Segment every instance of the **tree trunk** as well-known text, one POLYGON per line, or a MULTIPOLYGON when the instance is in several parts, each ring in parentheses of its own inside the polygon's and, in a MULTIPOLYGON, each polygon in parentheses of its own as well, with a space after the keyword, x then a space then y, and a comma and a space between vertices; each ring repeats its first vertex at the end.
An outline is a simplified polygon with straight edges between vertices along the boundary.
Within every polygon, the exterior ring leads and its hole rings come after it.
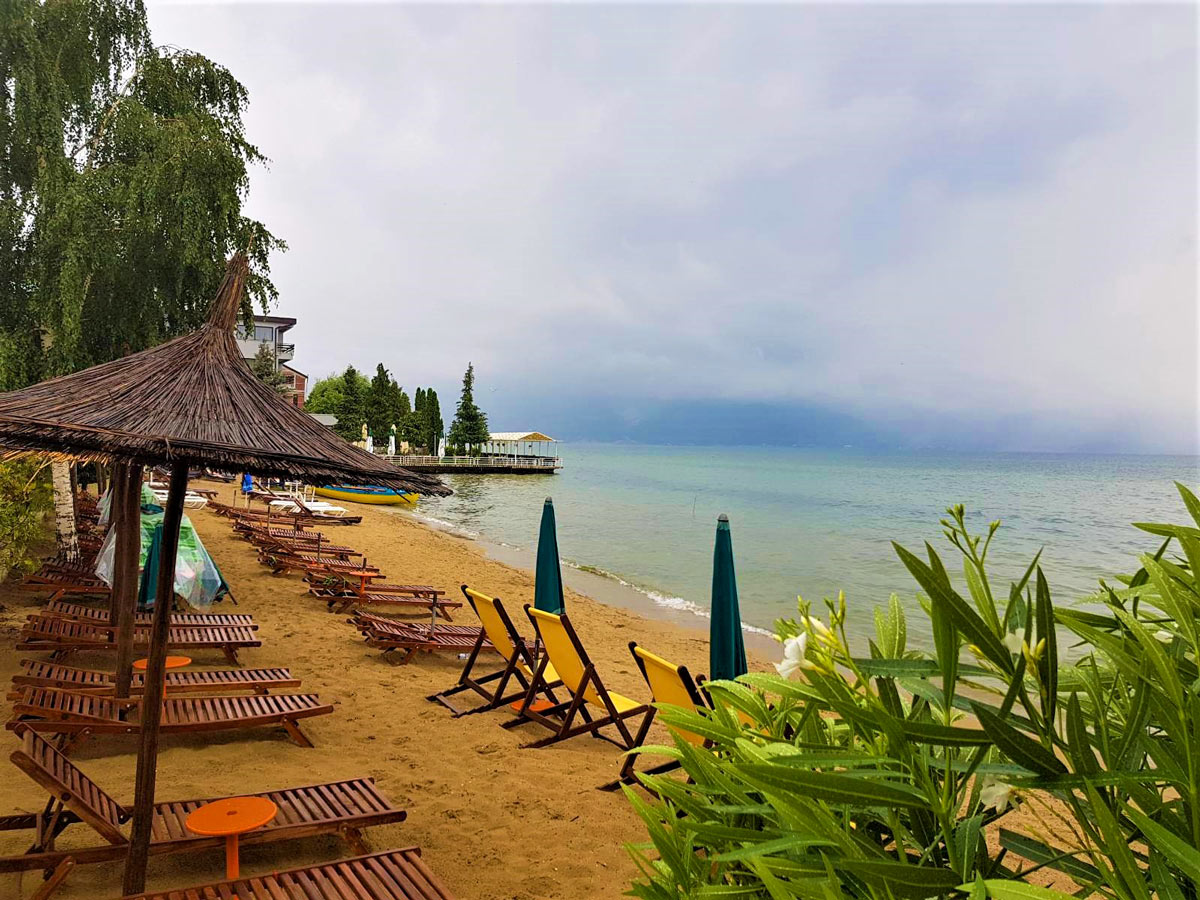
POLYGON ((54 498, 57 543, 59 552, 71 559, 77 559, 79 550, 74 511, 74 499, 71 488, 70 468, 68 463, 59 461, 51 462, 51 469, 54 498))
POLYGON ((118 697, 129 697, 132 676, 133 646, 136 607, 139 587, 138 573, 141 545, 141 493, 142 466, 129 465, 115 468, 112 501, 113 527, 117 529, 113 568, 113 584, 110 599, 110 619, 117 632, 116 693, 118 697))
POLYGON ((143 697, 140 710, 141 737, 135 783, 135 793, 129 849, 124 875, 123 894, 139 894, 144 890, 153 815, 159 734, 165 683, 167 649, 174 584, 174 575, 188 471, 187 462, 177 460, 172 466, 168 497, 164 513, 161 551, 143 697))

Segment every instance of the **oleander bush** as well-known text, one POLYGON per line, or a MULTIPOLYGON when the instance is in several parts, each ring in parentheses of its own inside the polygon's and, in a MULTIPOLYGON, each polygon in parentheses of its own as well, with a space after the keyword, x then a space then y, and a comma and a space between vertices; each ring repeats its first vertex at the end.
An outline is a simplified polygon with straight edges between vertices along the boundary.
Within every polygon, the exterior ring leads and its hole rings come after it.
POLYGON ((33 569, 33 560, 30 547, 44 534, 45 520, 52 507, 52 495, 48 465, 32 459, 19 459, 0 462, 0 581, 11 572, 24 572, 33 569))
POLYGON ((705 736, 708 747, 681 741, 656 750, 679 760, 684 773, 642 777, 650 796, 628 788, 627 795, 647 826, 650 843, 631 849, 643 873, 630 892, 648 900, 685 897, 856 898, 994 897, 1005 900, 1063 896, 1195 900, 1200 879, 1200 675, 1200 500, 1178 485, 1193 525, 1137 525, 1162 541, 1132 575, 1115 579, 1082 604, 1056 604, 1037 557, 1004 590, 997 590, 987 559, 1000 523, 972 535, 959 505, 941 523, 961 575, 954 575, 928 542, 920 555, 895 544, 899 558, 914 580, 934 652, 909 647, 905 612, 897 596, 875 614, 875 633, 867 647, 852 647, 845 630, 845 599, 828 602, 823 620, 801 601, 798 618, 776 623, 785 654, 777 673, 709 683, 710 713, 663 706, 659 714, 666 724, 705 736), (1072 648, 1067 664, 1059 642, 1072 648))

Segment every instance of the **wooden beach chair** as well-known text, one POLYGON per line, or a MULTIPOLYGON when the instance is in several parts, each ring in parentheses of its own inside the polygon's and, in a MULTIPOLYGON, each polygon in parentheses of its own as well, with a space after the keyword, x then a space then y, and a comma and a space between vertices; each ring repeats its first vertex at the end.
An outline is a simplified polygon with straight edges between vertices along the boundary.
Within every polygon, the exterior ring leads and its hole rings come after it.
MULTIPOLYGON (((52 617, 30 616, 22 631, 16 649, 20 651, 50 651, 52 661, 58 661, 73 652, 92 650, 117 650, 116 629, 73 620, 52 617)), ((246 627, 194 627, 172 626, 168 634, 168 649, 178 651, 191 651, 203 649, 221 650, 234 666, 238 664, 237 652, 241 649, 262 646, 254 630, 246 627)), ((149 646, 149 628, 134 628, 134 650, 145 655, 149 646)))
MULTIPOLYGON (((186 692, 213 693, 244 691, 266 694, 273 690, 300 687, 301 680, 292 676, 288 668, 271 668, 204 670, 168 670, 165 674, 165 685, 167 692, 181 693, 186 692)), ((116 688, 116 674, 111 672, 67 666, 62 664, 26 658, 19 661, 23 670, 13 675, 12 682, 14 690, 9 694, 9 700, 16 699, 23 687, 46 687, 111 696, 116 688)), ((145 672, 133 671, 130 692, 142 694, 145 684, 145 672)))
MULTIPOLYGON (((533 682, 535 665, 529 643, 519 634, 499 598, 492 598, 462 584, 461 591, 480 621, 482 628, 455 686, 426 697, 430 701, 439 703, 447 708, 457 717, 488 711, 524 698, 533 682), (479 676, 473 674, 489 644, 504 662, 501 668, 479 676), (458 709, 448 699, 465 691, 471 691, 484 698, 485 704, 462 710, 458 709), (511 682, 515 683, 512 692, 505 694, 511 682)), ((559 702, 552 691, 561 684, 552 665, 547 664, 544 678, 546 685, 543 691, 553 705, 559 702)))
MULTIPOLYGON (((709 705, 686 666, 673 664, 630 641, 629 648, 638 667, 651 692, 654 703, 659 706, 666 704, 689 709, 708 709, 709 705)), ((641 753, 635 750, 627 754, 617 779, 601 786, 601 790, 614 791, 624 784, 637 784, 634 764, 641 753)), ((636 737, 637 747, 642 746, 657 709, 653 706, 647 714, 636 737)), ((681 738, 697 746, 704 746, 708 742, 702 736, 682 729, 671 729, 681 738)), ((671 760, 646 770, 641 774, 659 774, 679 767, 679 761, 671 760)))
MULTIPOLYGON (((520 718, 503 723, 502 727, 513 727, 528 718, 555 732, 548 737, 521 746, 542 747, 583 734, 590 734, 610 741, 627 750, 637 747, 641 739, 630 732, 625 720, 641 715, 646 720, 651 709, 648 705, 607 690, 566 614, 557 615, 538 610, 527 604, 524 608, 548 653, 539 662, 535 677, 519 711, 520 718), (545 686, 548 668, 550 664, 572 699, 543 710, 537 710, 532 703, 545 686), (620 736, 619 741, 599 731, 606 726, 614 726, 620 736)), ((647 726, 644 722, 637 734, 643 736, 647 726)))
MULTIPOLYGON (((432 652, 469 652, 479 639, 480 629, 473 626, 404 622, 357 611, 349 621, 357 627, 366 640, 367 645, 382 650, 386 656, 398 651, 398 655, 390 657, 402 664, 409 662, 418 651, 432 652)), ((490 642, 484 642, 490 648, 490 642)))
MULTIPOLYGON (((35 615, 63 618, 103 626, 110 624, 109 610, 61 600, 50 600, 35 615)), ((175 613, 171 613, 171 624, 175 626, 192 627, 233 627, 257 630, 258 626, 250 614, 175 613)), ((135 625, 140 628, 149 627, 152 621, 153 612, 135 612, 135 625)))
POLYGON ((121 900, 285 900, 454 900, 453 896, 421 858, 418 846, 383 852, 232 881, 127 896, 121 900))
MULTIPOLYGON (((333 713, 333 706, 320 704, 317 694, 257 694, 205 697, 168 695, 164 698, 160 730, 164 734, 236 730, 271 725, 282 726, 296 745, 304 747, 314 746, 296 725, 299 719, 333 713)), ((118 699, 90 693, 26 686, 12 705, 13 718, 6 725, 11 731, 23 724, 36 731, 77 738, 92 734, 140 734, 140 698, 118 699)))
MULTIPOLYGON (((131 817, 131 810, 117 802, 50 742, 30 728, 19 726, 16 730, 22 746, 9 756, 13 763, 51 796, 41 812, 0 817, 0 830, 36 830, 36 840, 24 855, 0 858, 0 873, 52 868, 68 857, 81 864, 123 859, 128 851, 127 824, 131 817), (56 840, 64 830, 78 823, 94 831, 98 840, 82 846, 73 840, 70 849, 56 850, 56 840)), ((280 810, 270 823, 239 836, 241 846, 339 833, 356 853, 366 852, 361 831, 365 828, 404 821, 406 814, 381 794, 370 777, 364 777, 331 783, 288 788, 254 794, 272 800, 280 810)), ((154 855, 201 851, 223 847, 224 837, 201 837, 186 829, 185 820, 194 809, 220 798, 200 798, 155 803, 149 854, 154 855)))
POLYGON ((463 607, 461 601, 447 599, 444 591, 429 585, 404 585, 387 583, 371 582, 364 586, 359 582, 351 582, 336 574, 323 574, 314 572, 306 575, 305 580, 309 582, 309 594, 325 600, 328 610, 339 613, 345 612, 357 605, 385 607, 399 612, 430 613, 452 622, 450 610, 463 607))

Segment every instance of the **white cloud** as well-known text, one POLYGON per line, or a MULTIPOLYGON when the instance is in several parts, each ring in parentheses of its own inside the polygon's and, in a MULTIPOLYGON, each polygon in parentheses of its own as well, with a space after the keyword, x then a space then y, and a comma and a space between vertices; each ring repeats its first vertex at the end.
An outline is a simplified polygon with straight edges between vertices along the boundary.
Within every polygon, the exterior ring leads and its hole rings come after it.
POLYGON ((168 6, 151 8, 155 39, 201 50, 229 66, 250 87, 249 131, 274 164, 254 177, 251 209, 292 245, 274 264, 284 313, 299 316, 297 364, 320 376, 351 361, 365 368, 383 359, 406 385, 434 382, 448 401, 468 357, 502 409, 523 419, 560 397, 767 399, 826 403, 892 425, 913 416, 967 422, 980 417, 1045 424, 1039 436, 1011 436, 1013 447, 1126 429, 1129 449, 1194 446, 1197 432, 1196 190, 1196 13, 1192 7, 896 6, 612 7, 168 6))

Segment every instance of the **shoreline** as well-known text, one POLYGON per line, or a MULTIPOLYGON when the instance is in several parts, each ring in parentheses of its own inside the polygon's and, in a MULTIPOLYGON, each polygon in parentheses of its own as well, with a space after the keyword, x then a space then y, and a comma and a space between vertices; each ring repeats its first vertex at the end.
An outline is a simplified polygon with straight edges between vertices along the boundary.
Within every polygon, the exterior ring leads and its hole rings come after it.
MULTIPOLYGON (((639 586, 614 573, 599 568, 560 559, 563 584, 595 602, 629 611, 643 617, 668 623, 687 630, 700 632, 707 641, 709 616, 701 606, 683 598, 665 595, 651 588, 639 586)), ((398 507, 393 512, 385 507, 380 512, 412 521, 434 532, 473 544, 488 558, 533 577, 537 548, 516 547, 474 532, 467 532, 443 520, 398 507)), ((751 647, 766 659, 774 659, 781 653, 772 631, 742 622, 744 638, 748 651, 751 647)))

